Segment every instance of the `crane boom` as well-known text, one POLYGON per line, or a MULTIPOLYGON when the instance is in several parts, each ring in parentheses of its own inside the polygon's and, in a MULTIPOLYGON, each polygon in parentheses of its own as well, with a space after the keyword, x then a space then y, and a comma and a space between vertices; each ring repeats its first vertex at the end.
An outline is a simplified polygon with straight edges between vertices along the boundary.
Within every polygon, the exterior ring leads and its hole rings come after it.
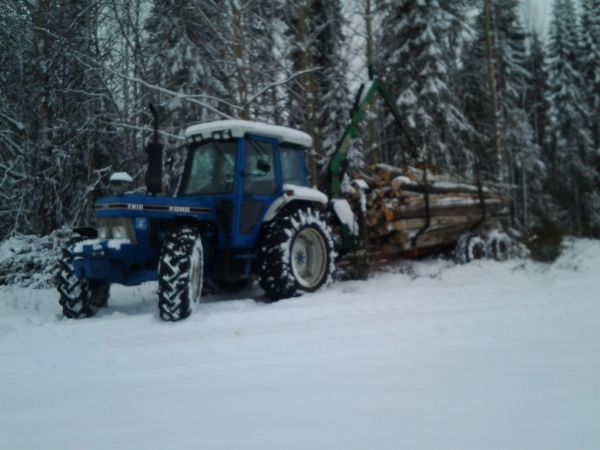
POLYGON ((393 98, 384 86, 383 83, 379 77, 372 77, 368 85, 362 84, 358 92, 352 109, 350 114, 351 119, 336 147, 328 166, 327 177, 328 182, 326 187, 330 198, 338 198, 341 194, 341 185, 345 170, 345 164, 349 146, 352 140, 358 137, 360 132, 359 127, 365 117, 368 107, 372 104, 375 99, 377 94, 381 95, 386 105, 391 112, 396 122, 412 147, 412 153, 415 158, 419 158, 419 149, 409 133, 403 125, 400 114, 397 109, 393 98))

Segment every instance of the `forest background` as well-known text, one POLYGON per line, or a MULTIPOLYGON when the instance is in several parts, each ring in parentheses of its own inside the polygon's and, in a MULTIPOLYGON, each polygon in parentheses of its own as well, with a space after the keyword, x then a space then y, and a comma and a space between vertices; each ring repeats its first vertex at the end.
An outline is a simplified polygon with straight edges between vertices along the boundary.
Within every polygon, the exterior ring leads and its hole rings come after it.
MULTIPOLYGON (((71 0, 3 0, 0 6, 0 240, 16 234, 48 234, 59 227, 90 223, 95 199, 106 193, 110 173, 126 169, 142 185, 146 163, 144 145, 151 135, 150 101, 160 109, 162 139, 167 143, 165 183, 172 191, 182 164, 182 132, 189 124, 227 118, 251 119, 298 128, 311 133, 315 144, 308 157, 314 181, 318 179, 348 122, 355 89, 371 65, 394 97, 409 132, 419 149, 420 157, 451 176, 472 181, 479 169, 485 179, 501 185, 513 200, 515 221, 528 228, 549 219, 571 235, 600 237, 600 0, 554 0, 544 38, 532 24, 531 8, 517 0, 71 0)), ((373 105, 361 137, 351 145, 350 166, 356 172, 373 163, 414 164, 405 134, 401 133, 383 104, 373 105)))

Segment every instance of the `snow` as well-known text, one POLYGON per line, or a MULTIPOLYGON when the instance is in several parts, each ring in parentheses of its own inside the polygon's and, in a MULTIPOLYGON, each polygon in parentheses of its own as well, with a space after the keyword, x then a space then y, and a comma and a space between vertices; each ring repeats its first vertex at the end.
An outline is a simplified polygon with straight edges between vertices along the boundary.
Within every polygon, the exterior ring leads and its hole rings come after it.
POLYGON ((361 179, 354 179, 353 181, 352 179, 352 184, 358 188, 360 190, 367 190, 369 189, 369 185, 368 184, 365 180, 361 179))
POLYGON ((327 204, 328 199, 327 195, 317 189, 311 188, 304 186, 297 185, 285 183, 284 182, 283 187, 284 195, 292 199, 307 200, 305 201, 320 203, 324 205, 327 204))
POLYGON ((264 216, 263 221, 267 222, 273 219, 281 208, 292 201, 303 200, 313 203, 319 203, 323 205, 326 205, 328 201, 327 195, 317 189, 287 183, 283 183, 283 195, 275 199, 275 200, 270 206, 264 216))
POLYGON ((320 292, 271 304, 260 303, 261 291, 255 287, 234 296, 209 296, 184 323, 160 323, 156 311, 156 283, 133 288, 112 287, 109 307, 94 318, 78 321, 61 319, 55 291, 2 287, 0 298, 0 449, 199 449, 368 449, 600 449, 600 311, 599 292, 600 241, 571 241, 565 254, 550 267, 529 261, 481 262, 459 267, 444 259, 399 263, 365 281, 339 282, 320 292))
MULTIPOLYGON (((444 181, 436 181, 432 184, 437 188, 450 189, 471 190, 469 191, 478 192, 478 187, 473 185, 461 183, 444 181)), ((486 187, 482 187, 483 192, 490 192, 490 190, 486 187)))
POLYGON ((112 174, 110 178, 110 182, 122 182, 131 183, 133 180, 131 176, 126 172, 116 172, 112 174))
POLYGON ((31 235, 17 235, 0 242, 0 286, 7 284, 33 288, 46 288, 52 286, 56 271, 56 262, 61 252, 61 248, 71 234, 70 230, 62 229, 50 235, 42 237, 31 235))
POLYGON ((342 224, 346 225, 352 234, 358 235, 359 231, 359 226, 350 205, 346 199, 333 199, 332 202, 335 213, 338 218, 342 224))
POLYGON ((415 187, 418 183, 417 182, 413 182, 409 177, 402 175, 398 176, 397 175, 394 179, 396 182, 408 185, 415 185, 415 187))
POLYGON ((216 132, 231 131, 232 137, 242 137, 248 134, 254 134, 262 136, 272 137, 280 142, 286 142, 299 145, 307 148, 312 146, 312 140, 311 136, 304 132, 286 127, 256 122, 241 120, 222 120, 194 125, 189 127, 185 131, 185 137, 189 138, 200 134, 205 139, 210 138, 216 132))

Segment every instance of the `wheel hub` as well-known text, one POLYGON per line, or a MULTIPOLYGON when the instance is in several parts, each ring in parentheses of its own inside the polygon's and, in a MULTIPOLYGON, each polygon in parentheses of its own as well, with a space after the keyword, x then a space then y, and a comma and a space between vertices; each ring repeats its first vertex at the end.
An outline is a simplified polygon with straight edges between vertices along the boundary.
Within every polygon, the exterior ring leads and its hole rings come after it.
POLYGON ((294 240, 291 251, 291 267, 295 278, 302 288, 310 289, 316 287, 320 282, 326 271, 327 258, 326 245, 323 236, 316 230, 312 228, 306 228, 298 233, 294 240))

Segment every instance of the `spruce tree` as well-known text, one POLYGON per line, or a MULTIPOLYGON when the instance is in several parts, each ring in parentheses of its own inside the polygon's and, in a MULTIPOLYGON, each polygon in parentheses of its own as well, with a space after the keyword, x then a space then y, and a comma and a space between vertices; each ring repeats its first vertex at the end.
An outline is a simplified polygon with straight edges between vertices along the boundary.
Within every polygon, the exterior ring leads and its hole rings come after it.
MULTIPOLYGON (((465 150, 461 144, 462 134, 470 130, 470 125, 460 109, 458 98, 450 83, 455 72, 458 47, 456 43, 464 23, 464 2, 446 2, 435 0, 414 1, 406 0, 383 1, 382 35, 380 40, 381 58, 379 69, 390 91, 397 95, 396 102, 401 114, 406 117, 407 129, 420 149, 421 157, 429 160, 444 172, 455 172, 460 163, 466 159, 465 150)), ((390 148, 390 154, 396 154, 395 162, 407 162, 407 150, 411 146, 394 122, 388 119, 386 146, 390 148)))
POLYGON ((339 0, 326 2, 322 0, 289 0, 286 5, 287 38, 290 45, 288 56, 291 73, 303 72, 301 76, 295 78, 287 87, 289 122, 291 126, 307 131, 312 135, 314 142, 310 162, 311 173, 315 182, 319 179, 319 173, 325 165, 327 154, 333 150, 347 123, 350 103, 346 77, 347 62, 342 57, 343 42, 341 4, 339 0))
POLYGON ((576 18, 576 12, 573 0, 555 0, 553 7, 553 16, 549 31, 548 54, 548 97, 550 105, 546 133, 547 160, 550 168, 550 181, 549 186, 558 202, 567 213, 563 219, 563 226, 576 235, 588 235, 595 232, 598 224, 598 203, 594 192, 597 181, 598 174, 592 164, 592 154, 593 142, 590 131, 590 113, 586 99, 583 75, 579 71, 580 30, 576 18))
POLYGON ((528 57, 529 61, 527 65, 530 74, 524 99, 524 106, 533 135, 533 140, 530 144, 531 151, 527 153, 534 156, 526 166, 529 170, 524 171, 521 180, 521 195, 523 195, 523 224, 529 227, 534 226, 542 214, 547 217, 549 211, 555 211, 553 199, 547 193, 544 186, 548 178, 547 166, 544 161, 545 130, 547 125, 547 116, 549 105, 546 97, 547 77, 545 69, 545 55, 544 48, 539 35, 535 30, 531 30, 529 36, 528 57), (528 189, 523 186, 526 182, 528 189))
MULTIPOLYGON (((185 97, 201 98, 202 94, 207 95, 208 87, 212 83, 210 94, 217 95, 215 87, 220 87, 214 81, 210 66, 206 63, 206 51, 203 47, 203 34, 195 27, 205 21, 196 7, 189 7, 188 1, 175 1, 155 0, 145 25, 148 37, 145 44, 145 52, 149 55, 148 68, 148 76, 150 83, 179 93, 180 97, 168 94, 152 93, 158 104, 168 110, 166 128, 175 132, 192 123, 216 118, 213 113, 197 104, 186 101, 185 97)), ((209 41, 208 46, 213 45, 209 41)))
POLYGON ((584 85, 585 93, 591 120, 591 128, 593 143, 596 155, 600 154, 600 0, 583 0, 581 4, 582 12, 581 18, 582 28, 582 46, 580 64, 584 85))
POLYGON ((489 15, 482 9, 476 18, 474 38, 463 54, 463 74, 461 78, 464 88, 465 111, 476 130, 474 141, 485 178, 496 179, 501 174, 501 181, 517 188, 509 191, 516 203, 518 218, 527 223, 532 199, 541 184, 540 163, 540 148, 536 143, 535 133, 529 121, 526 97, 530 92, 532 77, 526 43, 526 35, 521 24, 519 14, 519 4, 518 0, 492 1, 489 15), (490 70, 494 71, 497 105, 496 115, 492 107, 491 76, 490 70), (489 64, 489 44, 486 40, 490 34, 494 37, 491 44, 494 57, 493 64, 489 64), (494 148, 495 132, 499 133, 500 147, 494 148))
POLYGON ((585 205, 587 221, 588 234, 600 237, 600 0, 582 0, 581 5, 582 14, 581 16, 582 30, 580 66, 584 84, 584 90, 587 105, 592 143, 589 160, 591 165, 595 170, 594 176, 595 180, 591 180, 585 200, 585 205))
POLYGON ((332 152, 341 136, 348 122, 348 115, 350 108, 350 95, 347 85, 346 75, 347 63, 343 58, 342 53, 345 43, 342 31, 343 19, 340 0, 327 1, 319 0, 314 3, 315 12, 319 14, 315 18, 315 25, 319 31, 312 48, 313 56, 312 60, 316 66, 322 68, 315 75, 317 85, 318 99, 317 124, 324 155, 332 152))

